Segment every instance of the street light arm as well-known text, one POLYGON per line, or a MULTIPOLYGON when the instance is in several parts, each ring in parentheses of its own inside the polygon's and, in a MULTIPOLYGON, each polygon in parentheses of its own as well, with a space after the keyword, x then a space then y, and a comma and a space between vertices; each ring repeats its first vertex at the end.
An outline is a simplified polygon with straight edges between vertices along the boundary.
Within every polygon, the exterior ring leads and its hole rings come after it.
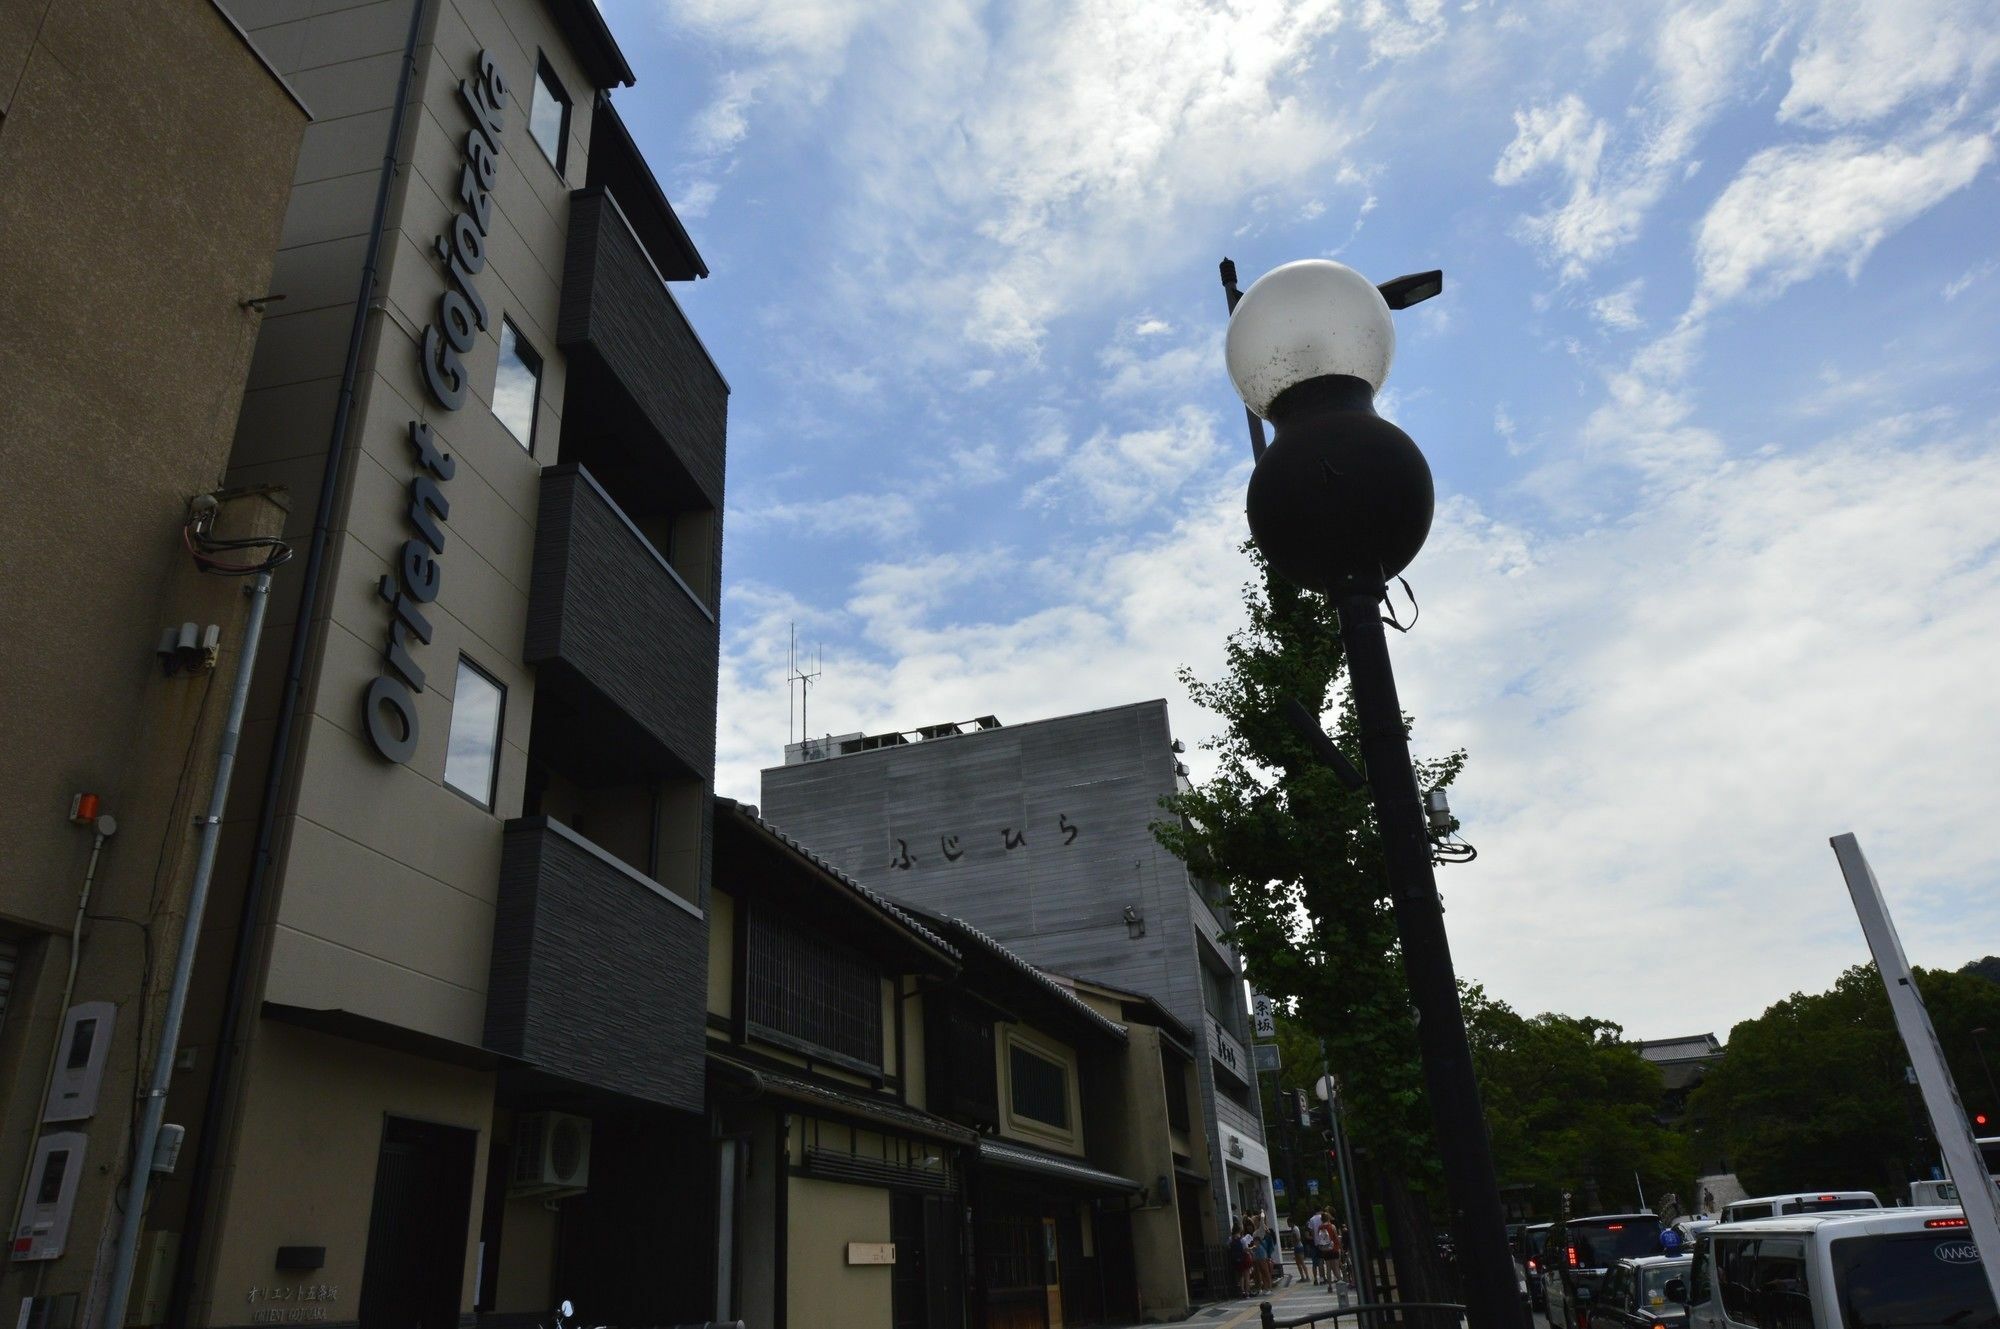
POLYGON ((1352 791, 1366 787, 1366 779, 1321 727, 1316 718, 1294 697, 1287 696, 1280 704, 1280 715, 1308 745, 1317 761, 1332 770, 1341 783, 1352 791))
POLYGON ((1401 310, 1439 295, 1443 289, 1443 274, 1441 270, 1431 270, 1402 276, 1379 284, 1377 288, 1391 310, 1401 310))

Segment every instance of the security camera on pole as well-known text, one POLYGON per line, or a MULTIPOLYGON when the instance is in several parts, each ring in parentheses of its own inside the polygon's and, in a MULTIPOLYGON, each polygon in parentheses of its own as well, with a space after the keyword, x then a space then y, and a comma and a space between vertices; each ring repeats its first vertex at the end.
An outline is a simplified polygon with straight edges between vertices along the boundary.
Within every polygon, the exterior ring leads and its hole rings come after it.
MULTIPOLYGON (((1233 306, 1225 347, 1229 375, 1249 410, 1276 427, 1268 448, 1251 422, 1257 461, 1247 492, 1247 516, 1253 538, 1273 571, 1304 589, 1326 593, 1337 610, 1366 767, 1418 1030, 1427 1093, 1449 1190, 1470 1329, 1521 1329, 1523 1314, 1433 873, 1433 849, 1407 741, 1383 626, 1387 582, 1412 562, 1428 535, 1434 509, 1433 481, 1423 453, 1404 431, 1375 413, 1374 398, 1386 378, 1396 343, 1391 313, 1441 292, 1442 273, 1419 273, 1377 286, 1352 269, 1329 260, 1304 260, 1277 267, 1235 299, 1233 264, 1223 267, 1233 306)), ((1314 724, 1315 750, 1337 770, 1346 763, 1314 724)))

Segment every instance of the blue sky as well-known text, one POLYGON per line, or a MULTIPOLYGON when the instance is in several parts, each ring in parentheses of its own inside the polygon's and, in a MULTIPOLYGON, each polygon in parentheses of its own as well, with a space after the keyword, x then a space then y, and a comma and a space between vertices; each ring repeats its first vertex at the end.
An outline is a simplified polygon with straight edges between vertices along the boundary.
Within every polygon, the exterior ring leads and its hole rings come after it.
POLYGON ((2000 581, 1996 404, 2000 263, 1994 239, 2000 12, 1983 0, 1702 0, 1698 3, 1182 2, 604 0, 640 82, 618 101, 715 274, 677 292, 732 383, 718 791, 749 799, 786 740, 788 624, 825 653, 811 714, 815 733, 900 728, 993 712, 1009 722, 1164 695, 1190 749, 1214 728, 1174 681, 1179 664, 1213 677, 1241 609, 1245 426, 1222 367, 1218 258, 1234 257, 1246 281, 1291 258, 1331 255, 1377 279, 1440 265, 1445 296, 1398 317, 1399 351, 1381 406, 1427 449, 1441 499, 1431 543, 1410 570, 1424 618, 1394 649, 1420 750, 1469 749, 1454 803, 1481 858, 1442 879, 1459 970, 1519 1007, 1603 1014, 1648 1037, 1727 1026, 1866 957, 1826 837, 1855 830, 1892 895, 1913 960, 1947 966, 2000 949, 2000 840, 1985 825, 2000 795, 2000 581))

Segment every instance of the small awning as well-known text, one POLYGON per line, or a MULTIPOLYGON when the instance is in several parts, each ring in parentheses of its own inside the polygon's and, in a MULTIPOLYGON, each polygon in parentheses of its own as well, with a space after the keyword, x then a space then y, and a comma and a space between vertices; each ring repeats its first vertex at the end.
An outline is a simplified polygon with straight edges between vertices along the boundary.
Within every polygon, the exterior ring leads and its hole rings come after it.
POLYGON ((793 1077, 764 1068, 754 1068, 711 1052, 707 1060, 711 1070, 749 1088, 752 1094, 784 1101, 810 1112, 874 1127, 892 1129, 923 1138, 968 1146, 976 1137, 971 1130, 945 1119, 895 1101, 869 1095, 857 1089, 845 1090, 823 1083, 793 1077))
POLYGON ((989 1138, 980 1138, 978 1145, 978 1160, 981 1166, 1028 1174, 1041 1180, 1065 1182, 1081 1188, 1119 1193, 1137 1193, 1143 1189, 1140 1183, 1090 1166, 1080 1160, 989 1138))

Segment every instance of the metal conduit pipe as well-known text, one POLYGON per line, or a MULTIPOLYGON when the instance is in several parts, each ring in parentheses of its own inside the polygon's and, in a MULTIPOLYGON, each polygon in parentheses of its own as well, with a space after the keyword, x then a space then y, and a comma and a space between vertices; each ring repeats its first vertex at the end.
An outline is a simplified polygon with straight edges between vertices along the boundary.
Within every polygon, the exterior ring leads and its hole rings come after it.
POLYGON ((213 1075, 206 1094, 175 1271, 165 1319, 167 1326, 187 1325, 219 1160, 220 1138, 228 1104, 235 1045, 241 1036, 255 950, 255 932, 269 886, 275 829, 282 801, 313 629, 321 598, 325 559, 342 480, 365 339, 378 281, 383 237, 405 124, 426 0, 413 0, 401 67, 354 308, 344 366, 307 556, 257 824, 256 839, 232 952, 213 1075))

